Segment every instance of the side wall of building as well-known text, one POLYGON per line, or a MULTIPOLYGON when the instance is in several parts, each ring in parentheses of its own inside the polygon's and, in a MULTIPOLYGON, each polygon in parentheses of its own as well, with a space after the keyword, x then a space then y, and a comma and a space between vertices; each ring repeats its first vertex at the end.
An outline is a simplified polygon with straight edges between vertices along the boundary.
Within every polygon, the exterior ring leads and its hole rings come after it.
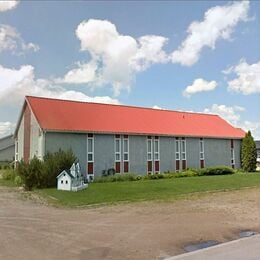
POLYGON ((5 137, 0 139, 0 161, 12 161, 14 160, 15 152, 15 142, 13 138, 13 136, 7 136, 5 137))
MULTIPOLYGON (((55 152, 59 151, 59 149, 66 151, 70 149, 74 152, 75 156, 78 158, 81 168, 84 174, 86 172, 87 156, 87 135, 85 134, 69 133, 61 133, 47 132, 45 135, 45 153, 50 152, 55 152)), ((104 143, 103 146, 105 146, 104 143)))
MULTIPOLYGON (((54 152, 60 149, 65 150, 72 149, 79 160, 82 171, 86 174, 87 166, 87 134, 73 133, 46 133, 45 140, 45 151, 54 152)), ((111 168, 115 168, 115 135, 103 134, 94 134, 94 161, 93 166, 95 177, 102 175, 102 171, 111 168)), ((205 167, 222 165, 231 166, 231 139, 218 139, 204 138, 204 159, 205 167)), ((129 172, 140 174, 147 174, 147 136, 137 135, 129 135, 129 172)), ((160 137, 160 150, 160 172, 172 172, 176 171, 175 150, 175 137, 160 137)), ((186 138, 186 168, 200 168, 200 138, 186 138)), ((240 169, 240 150, 241 140, 234 140, 235 160, 235 167, 240 169)), ((122 136, 121 149, 121 173, 123 173, 123 138, 122 136)))

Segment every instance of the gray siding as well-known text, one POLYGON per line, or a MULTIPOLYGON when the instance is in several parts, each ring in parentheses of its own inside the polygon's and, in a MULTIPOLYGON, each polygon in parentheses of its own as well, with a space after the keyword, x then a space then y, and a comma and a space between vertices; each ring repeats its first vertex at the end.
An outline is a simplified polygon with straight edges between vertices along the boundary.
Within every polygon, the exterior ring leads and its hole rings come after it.
POLYGON ((12 135, 11 135, 0 139, 0 161, 13 161, 15 156, 15 141, 12 135))
POLYGON ((114 139, 114 135, 107 135, 95 134, 94 137, 94 171, 95 177, 100 176, 101 176, 102 172, 102 170, 106 170, 111 168, 115 168, 115 156, 114 139))
MULTIPOLYGON (((187 164, 187 168, 200 168, 200 138, 186 138, 186 154, 187 164)), ((204 142, 204 147, 205 145, 205 140, 204 142)))
POLYGON ((234 140, 234 144, 235 158, 235 168, 241 168, 241 147, 242 141, 240 140, 234 140))
POLYGON ((205 161, 205 167, 212 166, 216 166, 223 165, 230 166, 231 164, 231 150, 230 139, 213 139, 205 138, 204 141, 205 161))
POLYGON ((87 164, 86 160, 87 156, 86 154, 87 142, 86 144, 87 139, 86 134, 68 133, 53 133, 49 132, 45 134, 45 153, 50 152, 56 152, 60 149, 65 151, 71 149, 72 149, 74 153, 79 160, 80 165, 83 172, 85 173, 86 171, 86 164, 87 164))
POLYGON ((145 136, 129 136, 129 171, 133 173, 143 174, 147 172, 147 137, 145 136))
POLYGON ((14 144, 6 148, 0 150, 0 161, 10 161, 10 162, 14 160, 15 154, 15 146, 14 144))
MULTIPOLYGON (((65 133, 46 133, 45 142, 46 151, 54 152, 60 149, 65 150, 72 149, 79 160, 82 169, 84 173, 86 172, 87 160, 87 134, 65 133)), ((94 171, 95 177, 101 176, 103 170, 111 168, 115 168, 115 142, 114 135, 104 134, 94 134, 94 171)), ((230 139, 216 139, 204 138, 204 147, 205 167, 210 166, 224 165, 231 166, 231 144, 230 139)), ((129 172, 140 174, 147 174, 147 136, 129 135, 129 172)), ((175 169, 175 137, 160 137, 160 171, 161 173, 169 171, 174 173, 175 169)), ((186 138, 186 150, 187 168, 200 168, 200 155, 199 144, 200 138, 186 138)), ((241 140, 234 140, 235 158, 236 168, 240 168, 240 150, 241 140)), ((123 144, 121 147, 121 172, 123 172, 123 144)))
POLYGON ((160 171, 161 173, 166 172, 174 172, 175 170, 175 138, 171 137, 160 137, 160 171))

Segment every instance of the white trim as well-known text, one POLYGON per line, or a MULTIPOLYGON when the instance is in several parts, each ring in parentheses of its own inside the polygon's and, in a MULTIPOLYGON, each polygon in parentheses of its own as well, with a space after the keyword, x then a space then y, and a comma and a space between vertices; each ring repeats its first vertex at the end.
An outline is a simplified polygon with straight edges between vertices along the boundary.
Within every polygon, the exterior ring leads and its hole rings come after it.
POLYGON ((94 133, 92 137, 89 137, 87 133, 87 136, 87 162, 90 163, 94 163, 94 133), (92 152, 89 152, 88 146, 89 142, 88 141, 91 140, 92 140, 92 152), (92 154, 92 160, 89 160, 88 155, 91 154, 92 154))
POLYGON ((154 165, 153 154, 153 138, 151 135, 151 139, 150 137, 149 139, 147 135, 147 166, 146 164, 147 170, 147 174, 151 173, 152 175, 154 171, 154 167, 153 163, 154 165), (152 162, 152 167, 151 171, 148 171, 148 162, 152 162), (151 144, 151 150, 152 151, 148 152, 149 151, 148 147, 149 147, 148 143, 150 142, 151 144), (151 157, 149 160, 149 155, 151 155, 151 157))
POLYGON ((123 137, 123 162, 129 162, 129 136, 128 137, 128 138, 123 137), (128 148, 126 153, 124 150, 125 147, 124 143, 125 139, 127 142, 127 148, 128 148), (125 154, 127 154, 127 158, 128 158, 126 161, 124 157, 125 154))
POLYGON ((154 136, 153 138, 154 142, 153 143, 154 147, 153 154, 153 160, 154 158, 153 162, 154 166, 153 170, 154 170, 153 172, 156 173, 160 173, 160 139, 159 136, 155 136, 157 137, 157 140, 154 136), (155 164, 156 160, 157 161, 159 162, 159 171, 155 171, 155 164), (155 143, 158 142, 158 152, 155 152, 155 143), (155 159, 156 154, 158 155, 158 159, 155 159))
POLYGON ((154 137, 154 161, 160 161, 160 141, 158 136, 158 139, 155 139, 154 137), (155 151, 155 145, 156 147, 155 143, 158 142, 158 152, 155 151), (155 155, 157 154, 158 155, 158 159, 155 159, 155 155))
POLYGON ((180 141, 179 137, 178 140, 175 136, 175 161, 177 160, 177 161, 181 159, 180 156, 181 158, 181 148, 180 141), (180 151, 177 152, 177 145, 179 149, 178 150, 180 151), (178 160, 176 155, 179 155, 179 157, 178 160))
POLYGON ((234 165, 235 167, 235 149, 233 148, 231 148, 231 166, 233 166, 234 165), (233 164, 232 162, 233 159, 233 164))
MULTIPOLYGON (((114 140, 115 154, 114 153, 115 157, 115 162, 119 162, 121 163, 121 135, 118 136, 120 137, 116 137, 116 135, 114 135, 114 140), (116 146, 117 141, 119 141, 119 151, 117 151, 116 146), (116 158, 116 155, 119 155, 119 159, 116 158)), ((121 164, 120 166, 121 169, 121 164)), ((121 170, 120 171, 121 173, 121 170)))
POLYGON ((186 146, 186 139, 184 138, 185 139, 181 139, 181 159, 182 161, 185 160, 186 162, 187 165, 187 154, 186 149, 187 151, 186 146), (182 147, 183 149, 183 142, 184 144, 184 151, 183 151, 182 147), (183 157, 184 154, 184 158, 183 157))
POLYGON ((205 162, 205 154, 204 143, 204 139, 203 138, 199 140, 199 154, 200 160, 204 160, 204 164, 205 162), (201 148, 201 146, 202 147, 202 151, 201 148), (202 158, 201 156, 202 154, 202 158), (201 145, 202 143, 202 146, 201 145))
POLYGON ((93 182, 94 178, 95 180, 94 166, 94 134, 92 133, 87 133, 86 138, 87 136, 87 166, 86 168, 87 178, 89 182, 93 182), (92 152, 89 153, 88 150, 88 140, 91 139, 92 139, 92 152), (93 173, 91 174, 88 173, 88 163, 92 163, 93 165, 93 173), (89 161, 88 158, 88 154, 92 154, 92 161, 89 161), (91 137, 88 136, 88 134, 92 134, 93 136, 91 137))
POLYGON ((126 139, 123 135, 122 141, 123 139, 123 150, 122 148, 123 152, 123 173, 125 173, 124 168, 124 163, 127 162, 128 164, 128 172, 130 172, 130 166, 129 151, 129 136, 128 134, 126 139), (125 146, 124 145, 124 141, 127 140, 127 152, 124 151, 125 146), (124 157, 126 153, 127 155, 127 156, 128 159, 126 161, 124 157))

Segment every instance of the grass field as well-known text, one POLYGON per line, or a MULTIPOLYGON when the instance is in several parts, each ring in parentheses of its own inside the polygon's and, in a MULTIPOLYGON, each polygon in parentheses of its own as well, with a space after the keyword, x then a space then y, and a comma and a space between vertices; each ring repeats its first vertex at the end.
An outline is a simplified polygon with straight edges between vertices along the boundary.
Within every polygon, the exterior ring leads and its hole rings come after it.
POLYGON ((155 180, 151 180, 131 182, 98 183, 91 183, 88 188, 82 191, 76 192, 59 191, 54 188, 52 189, 44 189, 38 190, 35 192, 48 199, 49 202, 53 204, 71 207, 98 204, 104 204, 141 201, 158 200, 165 201, 177 199, 184 195, 195 193, 199 193, 226 190, 234 190, 249 187, 260 187, 260 173, 254 173, 250 174, 238 174, 222 176, 214 176, 192 177, 155 180))

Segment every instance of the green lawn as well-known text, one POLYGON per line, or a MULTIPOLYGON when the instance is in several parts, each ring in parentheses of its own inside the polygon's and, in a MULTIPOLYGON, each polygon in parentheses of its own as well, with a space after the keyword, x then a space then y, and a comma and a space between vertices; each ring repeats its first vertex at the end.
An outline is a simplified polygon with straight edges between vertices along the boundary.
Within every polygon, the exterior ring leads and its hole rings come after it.
POLYGON ((192 177, 167 179, 130 182, 98 183, 91 183, 88 188, 82 191, 76 192, 59 191, 55 189, 47 189, 37 190, 36 192, 45 197, 53 204, 71 207, 98 204, 108 204, 112 203, 156 200, 160 200, 164 201, 176 199, 183 195, 210 191, 229 190, 239 189, 247 187, 260 187, 260 173, 256 173, 252 174, 238 174, 223 176, 214 176, 192 177))

